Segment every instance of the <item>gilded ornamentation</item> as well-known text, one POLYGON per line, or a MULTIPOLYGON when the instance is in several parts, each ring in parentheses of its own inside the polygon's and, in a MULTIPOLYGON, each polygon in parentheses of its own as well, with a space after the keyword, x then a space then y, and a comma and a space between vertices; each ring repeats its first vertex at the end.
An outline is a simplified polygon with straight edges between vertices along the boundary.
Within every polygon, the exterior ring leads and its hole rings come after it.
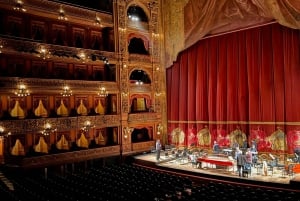
POLYGON ((183 145, 185 136, 184 132, 179 128, 177 128, 173 130, 171 134, 171 136, 172 144, 179 145, 183 145))
POLYGON ((198 142, 199 145, 203 147, 203 146, 206 147, 210 146, 211 144, 211 134, 208 128, 207 127, 206 125, 205 128, 201 129, 197 134, 198 142))
POLYGON ((279 128, 277 128, 277 130, 272 133, 267 139, 270 143, 271 145, 271 149, 277 151, 282 151, 286 150, 287 146, 286 145, 286 137, 284 132, 279 128))
POLYGON ((234 145, 237 143, 239 147, 243 147, 244 140, 245 141, 247 141, 247 137, 245 133, 243 132, 238 128, 237 129, 231 132, 229 136, 230 140, 230 145, 231 147, 235 147, 234 145))

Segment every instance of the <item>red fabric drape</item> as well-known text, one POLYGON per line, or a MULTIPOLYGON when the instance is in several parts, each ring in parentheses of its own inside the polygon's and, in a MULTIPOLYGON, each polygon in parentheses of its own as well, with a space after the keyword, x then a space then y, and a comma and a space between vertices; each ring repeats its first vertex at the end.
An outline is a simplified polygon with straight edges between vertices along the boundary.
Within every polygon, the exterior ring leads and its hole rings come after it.
MULTIPOLYGON (((267 152, 271 149, 268 137, 278 128, 284 131, 287 138, 296 138, 291 134, 286 134, 300 132, 300 62, 299 57, 300 31, 282 26, 278 24, 271 24, 265 26, 214 37, 202 40, 179 54, 177 61, 167 71, 167 83, 168 131, 169 135, 174 128, 180 128, 187 135, 190 129, 195 128, 197 133, 206 124, 212 133, 219 129, 223 129, 228 135, 238 127, 247 135, 249 143, 253 136, 262 136, 260 149, 267 152), (255 133, 266 133, 263 135, 255 135, 255 133)), ((289 146, 286 150, 300 149, 300 142, 289 146)), ((217 139, 217 134, 212 134, 212 141, 217 139)), ((190 146, 186 137, 184 145, 190 146)))

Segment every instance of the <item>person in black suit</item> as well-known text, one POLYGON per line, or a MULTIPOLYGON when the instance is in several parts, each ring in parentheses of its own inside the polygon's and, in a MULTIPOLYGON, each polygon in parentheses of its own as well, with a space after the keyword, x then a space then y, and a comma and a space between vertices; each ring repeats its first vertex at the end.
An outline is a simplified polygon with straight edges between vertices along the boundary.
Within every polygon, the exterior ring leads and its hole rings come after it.
POLYGON ((157 139, 156 144, 156 160, 158 161, 160 158, 160 154, 162 146, 161 145, 160 139, 157 139))
POLYGON ((236 154, 236 160, 237 170, 240 178, 241 176, 242 178, 243 173, 242 175, 244 166, 246 163, 246 158, 244 153, 243 155, 243 152, 238 148, 237 147, 236 154))
POLYGON ((219 153, 220 149, 219 145, 217 141, 214 141, 213 148, 213 153, 219 153))

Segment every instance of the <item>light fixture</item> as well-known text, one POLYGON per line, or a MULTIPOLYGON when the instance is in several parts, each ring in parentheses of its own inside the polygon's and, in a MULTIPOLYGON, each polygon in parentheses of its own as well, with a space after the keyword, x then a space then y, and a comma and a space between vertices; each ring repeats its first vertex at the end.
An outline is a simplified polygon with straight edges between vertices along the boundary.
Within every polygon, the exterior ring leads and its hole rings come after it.
POLYGON ((27 89, 25 84, 21 83, 20 83, 17 88, 15 92, 13 93, 16 95, 20 97, 25 97, 29 95, 30 95, 29 90, 27 89))
POLYGON ((52 129, 52 125, 51 124, 47 122, 44 126, 44 130, 42 132, 43 135, 47 136, 51 134, 51 133, 56 131, 56 129, 52 129))
POLYGON ((12 8, 17 11, 21 11, 26 12, 26 10, 23 6, 23 4, 24 4, 22 0, 16 0, 15 6, 12 8))
POLYGON ((157 96, 157 97, 162 95, 162 92, 160 90, 158 85, 156 85, 155 90, 155 96, 157 96))
POLYGON ((126 127, 125 126, 123 130, 124 138, 127 139, 130 134, 131 134, 134 129, 135 128, 126 127))
POLYGON ((0 126, 0 138, 9 137, 7 136, 11 135, 11 132, 5 132, 5 128, 6 127, 0 126))
POLYGON ((101 19, 100 18, 97 14, 96 12, 95 17, 94 24, 102 27, 101 23, 101 19))
POLYGON ((5 130, 3 126, 0 126, 0 137, 4 132, 5 130))
POLYGON ((87 132, 92 128, 94 127, 91 122, 92 121, 86 120, 84 123, 84 127, 81 129, 86 132, 87 132))
POLYGON ((137 85, 143 85, 143 81, 139 80, 138 80, 134 83, 137 85))
POLYGON ((50 58, 51 52, 46 49, 45 47, 41 46, 40 48, 38 57, 40 57, 44 59, 45 61, 46 58, 50 58))
POLYGON ((3 46, 1 40, 0 43, 0 55, 2 52, 3 46))
POLYGON ((107 97, 108 95, 108 93, 105 87, 103 86, 101 86, 99 90, 98 95, 101 97, 107 97))
POLYGON ((102 61, 103 61, 105 65, 109 65, 109 61, 108 60, 105 56, 102 56, 100 57, 102 61))
POLYGON ((58 16, 58 19, 61 20, 68 20, 68 19, 65 14, 65 12, 62 7, 62 5, 60 5, 58 16))
POLYGON ((78 55, 78 56, 83 63, 85 63, 87 59, 87 57, 85 53, 84 52, 80 52, 78 55))
POLYGON ((63 90, 60 94, 64 97, 70 97, 72 95, 72 91, 68 85, 67 87, 66 83, 63 87, 63 90))
POLYGON ((122 92, 122 96, 125 97, 129 96, 128 95, 128 93, 126 92, 122 92))
POLYGON ((133 21, 139 21, 140 20, 138 14, 137 7, 135 6, 131 7, 130 7, 128 11, 128 18, 133 21))

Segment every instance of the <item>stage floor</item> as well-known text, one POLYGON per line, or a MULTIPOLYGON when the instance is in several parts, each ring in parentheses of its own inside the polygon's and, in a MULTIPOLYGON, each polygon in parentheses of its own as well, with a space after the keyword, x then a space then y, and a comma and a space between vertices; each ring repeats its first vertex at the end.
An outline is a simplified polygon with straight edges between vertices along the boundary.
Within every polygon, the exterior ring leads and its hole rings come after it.
POLYGON ((157 166, 164 167, 181 170, 198 173, 206 174, 211 175, 225 176, 229 178, 237 178, 245 180, 249 180, 265 182, 283 184, 290 184, 290 181, 299 178, 300 175, 296 174, 292 176, 283 174, 283 170, 281 170, 275 167, 273 170, 273 175, 269 170, 267 175, 262 175, 259 168, 252 167, 251 171, 251 175, 248 175, 248 177, 239 177, 239 176, 236 170, 236 166, 226 168, 224 167, 217 167, 214 165, 203 163, 201 168, 193 166, 187 159, 183 160, 179 160, 169 156, 166 157, 162 150, 161 155, 159 162, 156 159, 156 153, 146 153, 139 155, 135 156, 135 159, 137 159, 145 161, 152 162, 157 166))

